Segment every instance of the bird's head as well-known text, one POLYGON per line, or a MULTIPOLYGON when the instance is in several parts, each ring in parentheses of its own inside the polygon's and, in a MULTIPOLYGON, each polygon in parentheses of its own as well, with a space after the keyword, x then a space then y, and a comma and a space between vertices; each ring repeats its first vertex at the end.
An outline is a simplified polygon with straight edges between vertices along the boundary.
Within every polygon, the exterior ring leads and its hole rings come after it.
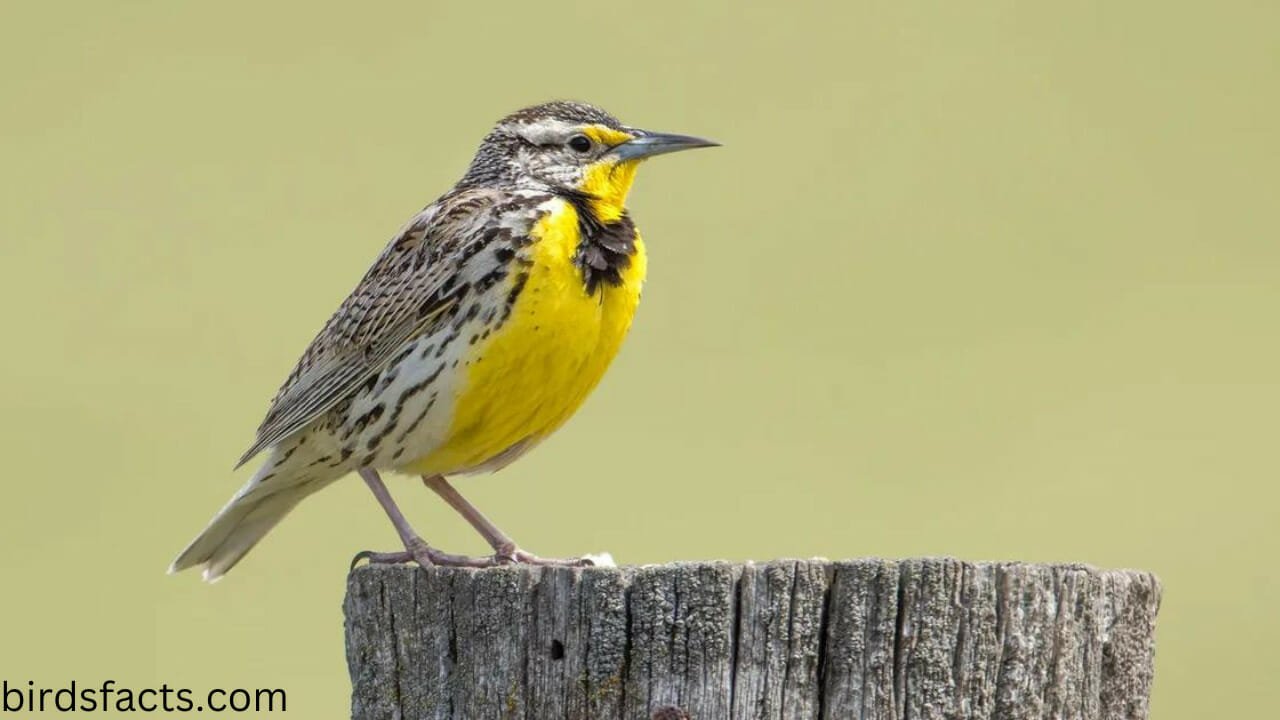
POLYGON ((596 107, 583 103, 557 101, 522 109, 502 119, 483 141, 461 185, 467 186, 496 186, 541 188, 579 193, 587 196, 602 219, 608 221, 620 216, 638 165, 645 159, 656 155, 694 148, 716 146, 715 142, 688 136, 648 131, 622 125, 615 117, 596 107))

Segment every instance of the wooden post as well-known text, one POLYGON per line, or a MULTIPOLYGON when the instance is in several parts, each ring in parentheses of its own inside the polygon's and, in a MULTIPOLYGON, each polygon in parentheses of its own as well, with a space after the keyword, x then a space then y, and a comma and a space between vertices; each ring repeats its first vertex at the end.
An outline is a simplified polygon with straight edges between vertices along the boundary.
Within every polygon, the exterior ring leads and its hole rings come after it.
POLYGON ((1147 718, 1152 673, 1154 626, 1161 590, 1154 575, 1133 571, 1101 571, 1086 566, 967 563, 952 559, 775 561, 763 564, 685 563, 635 568, 543 569, 518 566, 475 570, 391 566, 359 567, 350 574, 345 605, 347 658, 353 686, 352 717, 358 720, 525 718, 529 720, 690 718, 694 720, 805 719, 1043 718, 1124 720, 1147 718))

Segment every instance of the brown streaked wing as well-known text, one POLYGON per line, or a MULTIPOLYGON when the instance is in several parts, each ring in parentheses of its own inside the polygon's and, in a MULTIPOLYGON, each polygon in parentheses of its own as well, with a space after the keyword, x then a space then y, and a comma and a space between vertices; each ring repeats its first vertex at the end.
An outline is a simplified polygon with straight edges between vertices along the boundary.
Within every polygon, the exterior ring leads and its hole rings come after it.
POLYGON ((487 223, 484 219, 496 204, 494 191, 478 189, 449 195, 424 209, 388 244, 353 291, 318 333, 278 392, 257 433, 257 439, 237 463, 237 468, 262 451, 301 429, 347 397, 381 369, 404 344, 435 327, 453 303, 458 249, 480 240, 487 223))

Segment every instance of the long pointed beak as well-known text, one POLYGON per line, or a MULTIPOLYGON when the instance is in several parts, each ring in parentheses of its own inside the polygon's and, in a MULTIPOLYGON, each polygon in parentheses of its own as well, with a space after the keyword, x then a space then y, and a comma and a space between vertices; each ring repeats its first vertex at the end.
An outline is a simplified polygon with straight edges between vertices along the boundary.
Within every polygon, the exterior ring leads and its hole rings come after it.
POLYGON ((634 138, 614 147, 613 151, 622 161, 641 159, 663 154, 698 148, 719 146, 718 142, 696 137, 676 134, 660 133, 633 129, 634 138))

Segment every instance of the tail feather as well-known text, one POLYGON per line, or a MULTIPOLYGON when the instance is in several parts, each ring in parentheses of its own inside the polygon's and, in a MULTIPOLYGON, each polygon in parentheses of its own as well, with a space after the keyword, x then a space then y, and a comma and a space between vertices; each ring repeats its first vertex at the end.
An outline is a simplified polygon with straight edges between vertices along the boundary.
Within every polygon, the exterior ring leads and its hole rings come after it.
POLYGON ((269 461, 214 517, 203 531, 178 555, 169 568, 171 574, 190 568, 203 565, 203 579, 208 582, 215 582, 234 566, 304 498, 328 484, 332 480, 309 477, 284 478, 279 475, 264 476, 273 463, 269 461))

